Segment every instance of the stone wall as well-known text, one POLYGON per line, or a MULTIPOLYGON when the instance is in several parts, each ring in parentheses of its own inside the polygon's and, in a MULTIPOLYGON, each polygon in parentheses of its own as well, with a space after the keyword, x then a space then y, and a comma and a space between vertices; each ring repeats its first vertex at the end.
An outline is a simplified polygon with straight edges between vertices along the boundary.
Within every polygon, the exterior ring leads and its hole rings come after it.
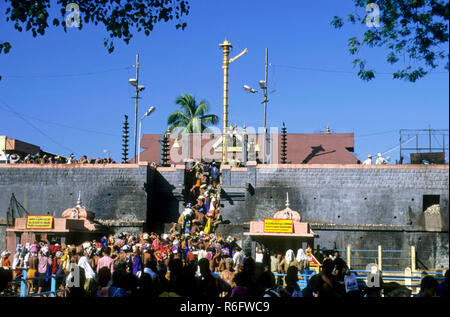
MULTIPOLYGON (((363 249, 372 248, 376 243, 388 248, 404 249, 411 245, 417 245, 418 258, 430 267, 448 262, 449 166, 401 165, 373 166, 355 165, 256 165, 249 162, 245 168, 231 168, 226 166, 223 170, 222 213, 224 220, 230 220, 232 227, 222 227, 221 231, 236 234, 252 220, 260 220, 285 207, 286 193, 289 193, 290 208, 299 211, 304 221, 310 222, 319 235, 315 244, 327 247, 345 248, 348 241, 363 249), (433 225, 426 224, 425 209, 428 202, 425 195, 437 200, 440 206, 440 214, 433 214, 433 225)), ((154 169, 146 165, 118 164, 105 166, 87 165, 74 166, 64 165, 0 165, 0 243, 4 242, 4 228, 1 224, 5 217, 11 194, 14 193, 18 201, 33 214, 53 214, 59 217, 63 210, 75 205, 80 190, 84 206, 96 213, 96 218, 113 221, 111 227, 113 231, 119 231, 124 227, 129 231, 162 230, 164 223, 175 222, 184 207, 184 196, 189 189, 185 187, 185 167, 181 166, 154 169)))
MULTIPOLYGON (((145 165, 140 166, 125 164, 102 165, 11 165, 0 164, 0 219, 5 219, 12 192, 18 201, 32 214, 49 214, 59 217, 65 209, 75 206, 80 191, 81 193, 82 204, 95 213, 96 219, 122 219, 137 222, 147 222, 147 202, 146 183, 150 184, 148 191, 152 190, 153 184, 152 180, 154 171, 145 165)), ((0 243, 5 242, 0 233, 0 243)), ((140 232, 143 224, 139 224, 140 232)))
POLYGON ((305 221, 344 224, 381 224, 409 226, 418 230, 424 229, 424 195, 439 195, 443 231, 448 231, 449 178, 447 166, 365 166, 361 165, 327 166, 316 165, 312 166, 298 165, 275 168, 268 166, 248 167, 247 175, 232 169, 229 178, 224 181, 224 193, 229 197, 237 194, 236 188, 245 188, 245 199, 240 202, 224 201, 223 215, 234 222, 257 220, 273 215, 274 211, 284 209, 288 192, 291 209, 299 211, 305 221))
POLYGON ((176 222, 180 214, 184 209, 184 187, 185 171, 184 166, 179 166, 175 167, 160 167, 155 171, 150 194, 151 200, 149 203, 149 207, 148 230, 157 231, 163 230, 164 223, 176 222))
MULTIPOLYGON (((259 165, 246 167, 247 171, 232 168, 223 174, 222 215, 234 224, 241 224, 273 216, 274 212, 285 208, 287 192, 289 196, 290 208, 301 213, 302 221, 309 222, 319 235, 315 242, 322 247, 345 249, 347 244, 353 244, 356 249, 371 249, 380 244, 386 249, 399 250, 406 250, 412 245, 416 245, 418 257, 426 267, 437 268, 441 266, 448 268, 449 252, 448 246, 449 206, 449 166, 399 165, 378 166, 348 165, 259 165), (440 214, 434 214, 433 226, 429 225, 430 220, 423 211, 427 208, 425 195, 435 195, 440 206, 440 214)), ((402 261, 390 264, 392 269, 402 261)))

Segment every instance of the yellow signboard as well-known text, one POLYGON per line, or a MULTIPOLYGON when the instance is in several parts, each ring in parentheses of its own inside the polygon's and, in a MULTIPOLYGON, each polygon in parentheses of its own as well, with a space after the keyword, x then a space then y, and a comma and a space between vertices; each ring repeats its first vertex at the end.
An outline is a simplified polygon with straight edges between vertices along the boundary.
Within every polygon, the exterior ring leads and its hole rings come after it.
POLYGON ((53 216, 44 215, 46 216, 38 215, 28 215, 27 217, 26 228, 29 229, 52 229, 53 225, 53 216))
POLYGON ((291 219, 277 219, 265 218, 264 221, 264 232, 267 233, 293 233, 293 220, 291 219))

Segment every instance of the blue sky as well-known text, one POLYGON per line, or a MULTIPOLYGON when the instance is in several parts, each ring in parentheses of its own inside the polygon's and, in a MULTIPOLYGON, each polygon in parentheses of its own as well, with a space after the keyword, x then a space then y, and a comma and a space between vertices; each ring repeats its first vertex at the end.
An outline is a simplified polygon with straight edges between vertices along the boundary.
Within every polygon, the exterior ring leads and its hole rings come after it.
MULTIPOLYGON (((131 135, 134 127, 134 90, 127 82, 136 73, 133 68, 125 68, 135 64, 135 54, 140 54, 140 82, 147 87, 141 95, 139 117, 151 106, 156 106, 156 111, 143 121, 143 133, 162 133, 167 127, 167 116, 177 108, 174 101, 177 96, 186 92, 208 101, 212 112, 222 118, 222 53, 218 45, 227 37, 234 47, 231 56, 235 56, 246 47, 249 52, 230 65, 229 122, 249 126, 263 126, 263 108, 260 95, 246 94, 242 87, 245 83, 256 88, 259 80, 264 79, 265 47, 269 48, 269 82, 270 90, 277 89, 269 98, 267 126, 281 127, 283 120, 291 133, 311 133, 321 131, 329 124, 333 132, 355 132, 355 152, 362 161, 370 153, 383 152, 398 145, 398 129, 432 128, 449 129, 449 108, 448 73, 431 75, 415 83, 394 80, 388 75, 380 75, 371 82, 363 82, 354 74, 300 70, 274 66, 281 65, 352 72, 352 56, 348 55, 347 41, 349 37, 364 32, 364 28, 347 25, 341 30, 334 29, 329 23, 335 15, 342 16, 354 11, 352 1, 290 1, 277 2, 265 0, 225 1, 192 0, 190 13, 186 20, 188 26, 184 31, 176 30, 174 22, 157 24, 150 37, 137 33, 128 46, 117 40, 115 51, 110 55, 102 44, 107 32, 103 26, 85 25, 82 31, 72 27, 66 34, 61 28, 51 27, 44 37, 33 38, 31 33, 20 33, 14 30, 12 24, 5 24, 4 3, 0 3, 0 41, 10 41, 13 47, 8 55, 0 55, 0 124, 0 134, 38 145, 46 151, 66 155, 74 152, 76 156, 103 157, 105 148, 117 162, 121 160, 121 131, 125 113, 129 116, 131 135), (84 76, 54 77, 58 75, 97 72, 119 68, 123 70, 84 76), (26 118, 30 125, 9 110, 5 103, 26 118), (29 77, 40 75, 51 77, 29 77)), ((385 50, 364 49, 364 54, 378 72, 392 72, 396 70, 385 63, 385 50)), ((386 154, 398 160, 398 150, 386 154)), ((131 139, 130 153, 133 147, 131 139)))

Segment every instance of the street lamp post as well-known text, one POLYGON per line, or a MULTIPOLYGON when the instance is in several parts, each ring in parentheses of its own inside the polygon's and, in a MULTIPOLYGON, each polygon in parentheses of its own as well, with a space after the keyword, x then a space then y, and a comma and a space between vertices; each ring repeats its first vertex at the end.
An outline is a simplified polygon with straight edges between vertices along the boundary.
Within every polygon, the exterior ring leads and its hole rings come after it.
MULTIPOLYGON (((264 132, 263 155, 263 163, 267 163, 267 145, 268 143, 266 123, 267 106, 268 100, 268 48, 266 48, 265 63, 265 80, 263 81, 264 80, 259 81, 259 85, 263 92, 264 99, 262 103, 264 104, 264 132)), ((244 85, 244 90, 249 93, 262 93, 259 91, 254 89, 247 85, 244 85)))
POLYGON ((134 136, 134 163, 136 163, 137 147, 137 126, 138 106, 139 92, 144 90, 146 86, 140 85, 139 84, 139 56, 137 53, 136 58, 136 66, 135 64, 136 70, 136 78, 131 78, 129 79, 129 83, 136 88, 136 96, 132 98, 135 98, 135 115, 134 136))
POLYGON ((155 110, 155 107, 151 106, 148 110, 140 120, 139 125, 139 143, 138 160, 138 164, 140 161, 140 148, 141 136, 141 132, 142 120, 149 115, 155 110))

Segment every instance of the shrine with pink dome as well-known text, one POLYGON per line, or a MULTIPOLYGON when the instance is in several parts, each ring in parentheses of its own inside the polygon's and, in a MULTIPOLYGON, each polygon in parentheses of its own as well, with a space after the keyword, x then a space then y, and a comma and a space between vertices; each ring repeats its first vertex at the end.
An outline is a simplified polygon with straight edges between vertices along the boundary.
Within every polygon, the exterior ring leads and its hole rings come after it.
POLYGON ((54 217, 51 215, 28 215, 24 218, 14 218, 14 226, 7 228, 7 248, 10 250, 15 250, 15 244, 21 244, 32 243, 36 240, 47 240, 56 239, 62 243, 73 244, 77 244, 81 242, 99 237, 107 232, 107 228, 94 220, 95 216, 94 212, 88 210, 81 202, 81 194, 80 192, 75 206, 64 210, 61 217, 54 217), (37 218, 41 217, 49 220, 47 228, 40 228, 30 227, 28 221, 28 217, 33 217, 37 218))
POLYGON ((289 203, 289 197, 287 193, 286 208, 275 212, 272 218, 266 218, 261 221, 250 221, 250 232, 244 232, 244 236, 250 236, 253 242, 261 244, 270 249, 275 248, 279 250, 303 248, 306 249, 307 245, 313 248, 314 244, 314 238, 319 236, 310 228, 309 223, 300 221, 302 220, 300 213, 291 209, 289 203), (279 228, 279 232, 277 232, 277 228, 279 228))

